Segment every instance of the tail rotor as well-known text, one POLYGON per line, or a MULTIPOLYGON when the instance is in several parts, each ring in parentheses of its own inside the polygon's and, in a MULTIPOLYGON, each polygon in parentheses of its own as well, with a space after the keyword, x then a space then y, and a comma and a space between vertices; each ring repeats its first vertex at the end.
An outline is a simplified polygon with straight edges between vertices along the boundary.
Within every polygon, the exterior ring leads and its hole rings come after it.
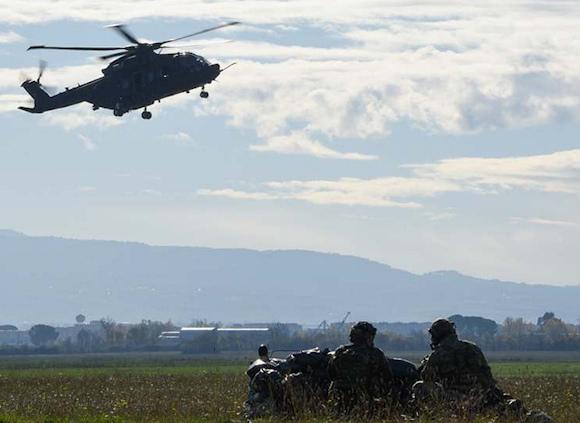
POLYGON ((38 76, 36 80, 36 83, 37 81, 40 85, 40 80, 44 73, 46 69, 48 64, 47 61, 43 60, 40 60, 39 63, 39 67, 38 76))
POLYGON ((40 81, 47 68, 47 62, 43 60, 39 61, 38 76, 34 80, 25 74, 21 74, 21 78, 25 78, 21 85, 29 94, 34 101, 33 107, 19 107, 19 109, 32 113, 42 113, 46 108, 50 101, 50 96, 47 92, 47 87, 43 86, 40 81))

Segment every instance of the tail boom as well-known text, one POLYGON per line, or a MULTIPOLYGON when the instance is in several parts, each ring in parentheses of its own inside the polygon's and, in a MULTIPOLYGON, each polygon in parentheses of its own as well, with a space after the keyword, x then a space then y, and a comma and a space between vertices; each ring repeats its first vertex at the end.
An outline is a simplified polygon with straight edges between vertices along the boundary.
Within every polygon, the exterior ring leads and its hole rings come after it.
POLYGON ((34 108, 20 106, 19 109, 30 113, 41 113, 49 109, 51 97, 42 88, 39 82, 32 80, 23 81, 22 86, 34 100, 34 108))

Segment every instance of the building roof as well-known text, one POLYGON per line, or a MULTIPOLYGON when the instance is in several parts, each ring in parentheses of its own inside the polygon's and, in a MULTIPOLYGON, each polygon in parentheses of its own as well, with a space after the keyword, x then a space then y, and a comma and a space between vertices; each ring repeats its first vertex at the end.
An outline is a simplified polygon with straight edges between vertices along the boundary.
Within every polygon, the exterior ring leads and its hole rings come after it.
POLYGON ((269 328, 227 328, 205 327, 183 327, 180 332, 207 332, 216 330, 219 332, 266 332, 270 330, 269 328))

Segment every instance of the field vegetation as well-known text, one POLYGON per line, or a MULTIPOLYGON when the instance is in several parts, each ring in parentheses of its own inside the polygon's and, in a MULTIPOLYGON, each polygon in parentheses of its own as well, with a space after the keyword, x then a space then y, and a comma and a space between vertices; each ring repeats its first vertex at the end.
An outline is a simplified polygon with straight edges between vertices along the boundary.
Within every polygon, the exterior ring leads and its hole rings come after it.
MULTIPOLYGON (((172 422, 243 422, 242 407, 247 391, 247 380, 244 372, 247 360, 212 359, 177 355, 104 355, 106 356, 33 357, 0 360, 0 421, 5 422, 172 422)), ((580 361, 559 362, 547 360, 534 362, 506 361, 492 363, 493 370, 500 384, 505 390, 522 399, 529 408, 546 410, 560 423, 575 423, 580 421, 580 361)), ((329 422, 328 416, 301 416, 293 421, 329 422)), ((480 419, 487 422, 491 419, 480 419)))

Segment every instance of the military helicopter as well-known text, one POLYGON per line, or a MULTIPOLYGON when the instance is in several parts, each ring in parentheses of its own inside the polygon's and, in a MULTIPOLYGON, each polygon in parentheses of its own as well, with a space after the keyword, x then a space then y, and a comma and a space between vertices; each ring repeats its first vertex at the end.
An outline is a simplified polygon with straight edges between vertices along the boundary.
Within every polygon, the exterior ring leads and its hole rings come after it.
POLYGON ((117 58, 102 70, 103 76, 99 78, 51 96, 45 90, 40 81, 46 67, 46 62, 41 62, 37 80, 27 79, 21 85, 34 100, 34 107, 18 107, 28 113, 40 113, 69 106, 83 102, 91 103, 94 111, 100 108, 111 109, 115 116, 121 116, 130 111, 143 108, 142 118, 148 120, 153 116, 147 107, 164 98, 201 87, 200 97, 207 98, 209 94, 204 87, 215 80, 222 72, 234 64, 221 69, 219 64, 210 64, 204 57, 188 52, 169 53, 163 54, 155 52, 171 43, 230 26, 239 24, 239 22, 230 22, 176 38, 150 43, 141 42, 123 25, 109 26, 132 44, 124 47, 72 47, 37 45, 30 46, 27 50, 38 50, 117 51, 101 57, 102 60, 117 58))

